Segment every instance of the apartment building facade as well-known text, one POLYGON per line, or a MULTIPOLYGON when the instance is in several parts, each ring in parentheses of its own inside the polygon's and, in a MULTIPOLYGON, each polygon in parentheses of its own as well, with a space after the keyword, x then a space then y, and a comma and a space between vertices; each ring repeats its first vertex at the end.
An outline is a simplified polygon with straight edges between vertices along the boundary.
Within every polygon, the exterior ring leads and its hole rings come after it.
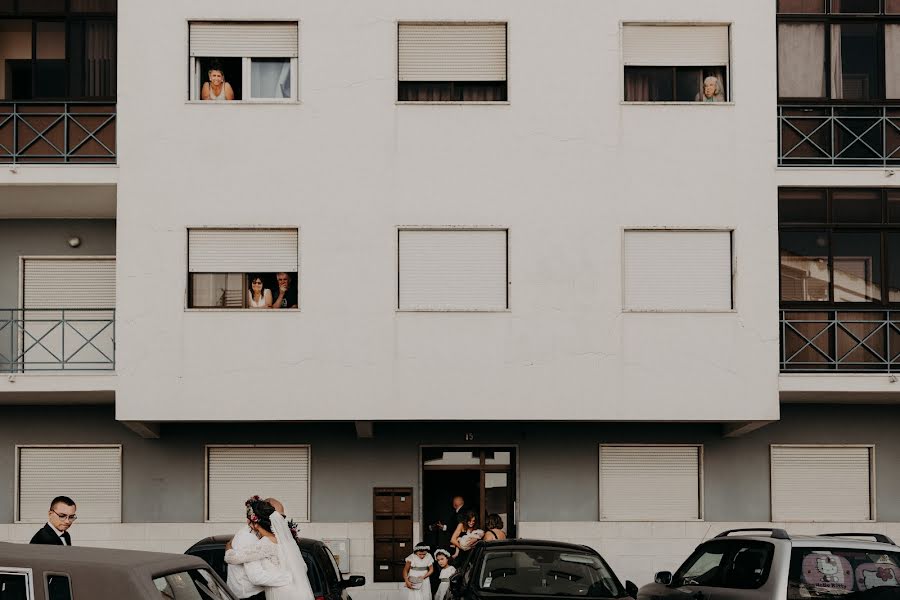
POLYGON ((534 0, 433 4, 273 0, 261 6, 236 0, 148 3, 98 0, 18 1, 0 4, 0 57, 5 63, 0 141, 0 278, 0 456, 0 539, 26 540, 45 517, 48 498, 67 492, 79 502, 75 543, 181 552, 201 537, 239 528, 243 498, 256 492, 281 498, 305 535, 329 540, 345 571, 368 576, 362 595, 391 595, 408 545, 424 538, 457 493, 481 513, 500 513, 510 534, 578 541, 597 547, 620 575, 641 583, 680 564, 697 542, 735 524, 782 525, 799 532, 854 528, 900 534, 895 356, 900 247, 895 214, 900 192, 891 170, 900 159, 897 53, 900 9, 894 1, 671 2, 567 2, 564 10, 534 0), (208 101, 212 72, 223 75, 229 101, 208 101), (254 309, 253 281, 282 309, 254 309))

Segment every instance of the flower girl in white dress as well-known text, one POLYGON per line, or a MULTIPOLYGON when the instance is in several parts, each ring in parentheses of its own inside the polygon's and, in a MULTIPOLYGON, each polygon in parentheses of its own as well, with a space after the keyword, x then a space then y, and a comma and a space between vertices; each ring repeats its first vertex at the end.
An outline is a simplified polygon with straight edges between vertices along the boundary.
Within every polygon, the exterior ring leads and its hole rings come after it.
POLYGON ((449 592, 450 579, 456 572, 456 568, 449 564, 450 554, 447 550, 439 549, 435 553, 435 559, 441 569, 439 576, 440 582, 433 600, 444 600, 448 598, 449 592))
POLYGON ((414 548, 414 552, 405 559, 406 563, 403 572, 403 577, 408 591, 408 600, 432 600, 430 577, 434 570, 433 566, 434 560, 429 552, 430 547, 423 544, 417 544, 414 548))

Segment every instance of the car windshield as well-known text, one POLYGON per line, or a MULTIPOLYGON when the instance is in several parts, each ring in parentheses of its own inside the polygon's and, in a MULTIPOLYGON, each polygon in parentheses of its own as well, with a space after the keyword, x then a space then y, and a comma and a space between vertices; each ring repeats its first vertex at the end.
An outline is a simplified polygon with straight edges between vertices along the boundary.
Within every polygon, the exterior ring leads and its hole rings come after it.
POLYGON ((900 554, 891 551, 885 552, 875 550, 836 548, 795 547, 791 554, 788 587, 788 598, 792 600, 804 598, 839 598, 843 600, 864 600, 868 599, 887 600, 900 599, 900 554))
POLYGON ((607 565, 596 555, 584 551, 553 548, 532 547, 508 548, 484 550, 478 573, 477 587, 482 591, 507 595, 513 594, 551 596, 564 596, 598 598, 618 598, 625 595, 622 586, 607 565))
POLYGON ((213 575, 205 569, 193 569, 155 577, 152 581, 159 592, 161 600, 232 600, 230 594, 219 585, 213 575))

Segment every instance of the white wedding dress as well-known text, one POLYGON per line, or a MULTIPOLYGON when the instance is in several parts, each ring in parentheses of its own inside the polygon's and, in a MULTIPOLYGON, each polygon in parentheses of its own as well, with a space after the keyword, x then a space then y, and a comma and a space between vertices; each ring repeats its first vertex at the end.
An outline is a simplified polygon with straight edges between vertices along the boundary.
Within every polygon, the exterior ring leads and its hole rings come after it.
POLYGON ((286 520, 277 512, 272 514, 271 519, 274 533, 279 541, 277 545, 281 564, 291 576, 291 582, 284 586, 269 588, 265 588, 265 595, 267 600, 315 600, 307 573, 307 567, 286 520))

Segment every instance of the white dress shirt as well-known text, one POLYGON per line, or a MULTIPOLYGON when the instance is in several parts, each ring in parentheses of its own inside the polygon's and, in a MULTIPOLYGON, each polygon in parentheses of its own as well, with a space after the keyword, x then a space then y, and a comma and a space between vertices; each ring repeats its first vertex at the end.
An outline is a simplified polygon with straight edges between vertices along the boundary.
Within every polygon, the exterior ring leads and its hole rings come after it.
MULTIPOLYGON (((245 568, 243 564, 227 564, 227 585, 232 592, 239 598, 247 598, 263 591, 264 589, 252 583, 248 577, 245 568)), ((243 550, 256 545, 259 541, 255 535, 247 526, 243 526, 235 535, 231 543, 234 550, 243 550)))
POLYGON ((62 532, 57 529, 48 521, 47 524, 54 532, 60 539, 63 545, 68 545, 64 536, 64 532, 62 532))

